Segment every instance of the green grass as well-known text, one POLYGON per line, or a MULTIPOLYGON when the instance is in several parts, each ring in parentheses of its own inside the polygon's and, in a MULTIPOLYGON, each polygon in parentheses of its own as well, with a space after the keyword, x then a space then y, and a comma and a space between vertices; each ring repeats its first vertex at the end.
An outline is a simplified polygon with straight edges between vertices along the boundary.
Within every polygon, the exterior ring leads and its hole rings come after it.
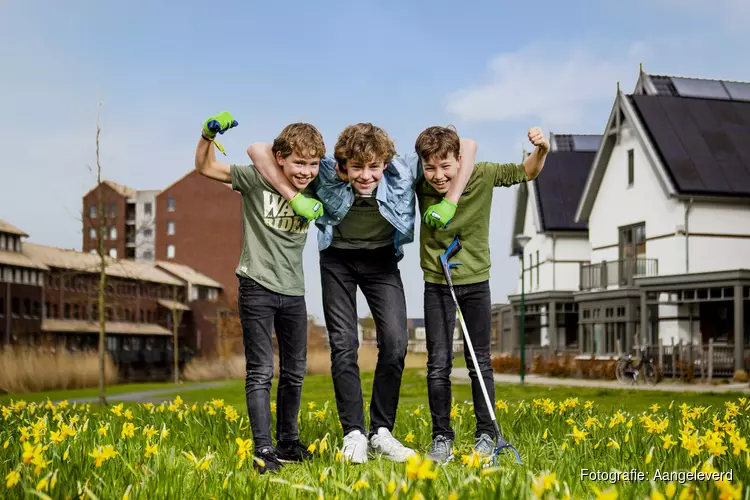
MULTIPOLYGON (((47 400, 56 401, 68 399, 98 397, 98 388, 86 388, 84 389, 59 390, 30 393, 4 394, 0 394, 0 405, 7 405, 12 400, 24 400, 29 402, 34 401, 38 402, 47 400)), ((106 392, 107 396, 136 392, 159 390, 175 390, 175 388, 189 387, 198 383, 188 382, 177 386, 172 383, 151 383, 129 384, 118 384, 106 388, 106 392)))
MULTIPOLYGON (((617 490, 620 498, 645 498, 652 489, 650 481, 615 483, 580 481, 580 468, 603 471, 636 469, 652 476, 655 471, 685 471, 710 465, 720 471, 733 471, 735 488, 738 479, 750 477, 750 451, 746 451, 750 425, 750 402, 741 395, 721 393, 692 393, 506 385, 496 387, 500 405, 496 412, 503 434, 519 448, 524 464, 517 465, 504 453, 498 468, 481 469, 462 464, 462 456, 470 457, 475 425, 469 384, 454 384, 455 414, 451 419, 456 435, 456 461, 436 470, 420 464, 406 465, 375 459, 364 465, 341 464, 335 458, 342 438, 334 403, 331 376, 308 376, 304 382, 300 434, 305 444, 316 444, 315 459, 310 463, 286 465, 278 475, 255 476, 248 455, 239 468, 238 439, 250 439, 242 381, 229 381, 212 388, 189 391, 189 385, 151 384, 110 387, 109 394, 155 389, 171 391, 158 398, 171 401, 180 393, 182 404, 148 407, 141 404, 125 404, 119 409, 85 405, 50 408, 46 405, 3 407, 0 416, 0 479, 8 479, 11 470, 20 473, 20 483, 8 489, 0 481, 0 497, 23 498, 38 486, 41 479, 55 477, 55 488, 44 492, 54 498, 122 498, 127 489, 130 498, 262 498, 273 495, 279 498, 394 498, 475 498, 528 498, 547 472, 554 472, 557 486, 544 493, 553 498, 593 496, 596 488, 617 490), (693 457, 682 444, 679 431, 695 432, 686 423, 695 428, 701 447, 693 457), (108 444, 119 454, 97 466, 91 452, 108 444), (169 435, 148 437, 143 434, 145 426, 169 429, 169 435), (76 434, 59 441, 58 430, 71 425, 76 434), (668 435, 678 444, 668 450, 663 449, 663 438, 668 435), (132 437, 121 435, 125 423, 136 426, 132 437), (205 471, 190 460, 192 455, 199 461, 208 455, 205 471), (147 444, 157 444, 156 454, 145 458, 147 444), (109 423, 106 437, 98 433, 99 427, 109 423), (588 432, 577 444, 574 432, 588 432), (24 463, 24 450, 29 458, 37 463, 24 463), (33 448, 37 432, 40 448, 33 448), (665 429, 653 427, 663 421, 665 429), (328 448, 319 453, 323 441, 328 448), (590 410, 584 404, 593 400, 590 410)), ((431 431, 424 370, 411 368, 405 372, 394 435, 422 454, 430 447, 431 431)), ((86 397, 96 394, 96 390, 34 394, 37 401, 86 397)), ((718 498, 717 482, 696 481, 702 499, 709 490, 718 498)), ((362 373, 364 396, 369 401, 373 373, 362 373)), ((750 488, 745 480, 740 498, 748 498, 750 488)), ((663 492, 668 483, 656 481, 656 488, 663 492)), ((676 484, 678 495, 684 486, 676 484)))

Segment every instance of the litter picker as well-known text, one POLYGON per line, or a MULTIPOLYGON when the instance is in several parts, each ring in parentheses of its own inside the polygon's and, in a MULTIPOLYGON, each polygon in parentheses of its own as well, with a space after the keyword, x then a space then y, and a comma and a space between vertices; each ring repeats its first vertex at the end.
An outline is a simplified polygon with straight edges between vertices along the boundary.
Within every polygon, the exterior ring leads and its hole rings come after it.
POLYGON ((457 254, 462 248, 459 236, 457 234, 453 241, 444 253, 439 257, 443 272, 456 308, 457 314, 466 344, 468 347, 482 392, 493 423, 497 441, 493 455, 493 464, 497 466, 498 455, 504 449, 510 449, 515 455, 517 463, 521 464, 521 459, 519 454, 515 447, 506 442, 502 436, 496 418, 493 406, 490 400, 478 363, 473 347, 454 289, 451 276, 451 269, 462 264, 459 262, 449 263, 449 260, 457 254))

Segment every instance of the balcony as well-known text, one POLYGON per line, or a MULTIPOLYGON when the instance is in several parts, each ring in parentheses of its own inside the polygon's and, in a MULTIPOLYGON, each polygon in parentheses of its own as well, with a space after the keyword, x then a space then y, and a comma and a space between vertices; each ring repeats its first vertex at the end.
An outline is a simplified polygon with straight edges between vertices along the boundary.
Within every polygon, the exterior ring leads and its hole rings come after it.
POLYGON ((624 288, 634 286, 634 277, 643 276, 653 276, 658 275, 658 259, 642 258, 629 258, 610 261, 604 261, 599 263, 585 264, 580 265, 580 291, 601 290, 612 288, 624 288))

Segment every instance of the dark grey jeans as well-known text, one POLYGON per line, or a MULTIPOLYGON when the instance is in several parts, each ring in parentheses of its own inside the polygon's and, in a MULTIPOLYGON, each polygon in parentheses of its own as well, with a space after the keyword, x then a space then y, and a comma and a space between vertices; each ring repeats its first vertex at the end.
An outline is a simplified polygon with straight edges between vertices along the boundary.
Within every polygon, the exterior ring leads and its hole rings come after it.
POLYGON ((246 361, 246 379, 245 386, 247 407, 255 448, 259 450, 263 447, 272 446, 271 427, 270 395, 274 370, 274 355, 271 331, 276 331, 279 349, 280 372, 277 390, 277 414, 276 437, 278 441, 293 441, 298 439, 298 425, 297 418, 300 406, 302 386, 306 370, 307 340, 307 317, 305 296, 287 296, 270 291, 251 279, 239 277, 239 291, 238 302, 246 361))
MULTIPOLYGON (((450 376, 453 362, 453 335, 457 320, 455 305, 447 285, 425 283, 424 294, 424 311, 428 357, 427 366, 428 397, 433 425, 433 438, 441 435, 454 440, 455 435, 450 423, 450 416, 452 397, 450 376)), ((488 410, 467 344, 464 342, 464 354, 471 381, 473 401, 477 423, 476 436, 485 433, 491 436, 496 436, 489 411, 494 411, 495 389, 490 353, 490 347, 492 326, 491 319, 491 298, 489 281, 466 285, 453 285, 462 312, 486 388, 493 407, 488 410)))
POLYGON ((358 317, 356 303, 357 286, 361 289, 367 301, 375 323, 378 349, 378 358, 374 376, 370 412, 370 435, 382 426, 392 431, 395 422, 408 339, 405 296, 402 281, 393 247, 388 246, 372 250, 344 250, 330 247, 320 252, 321 281, 325 319, 331 348, 332 375, 339 418, 345 435, 356 429, 366 435, 364 417, 362 387, 358 364, 358 317))

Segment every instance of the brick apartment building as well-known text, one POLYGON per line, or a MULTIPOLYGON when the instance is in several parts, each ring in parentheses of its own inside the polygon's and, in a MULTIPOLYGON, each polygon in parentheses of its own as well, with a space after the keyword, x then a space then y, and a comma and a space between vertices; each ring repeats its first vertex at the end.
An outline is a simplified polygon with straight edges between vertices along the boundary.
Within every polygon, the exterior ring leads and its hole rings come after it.
POLYGON ((163 190, 156 197, 156 259, 163 261, 174 262, 188 266, 214 279, 223 285, 228 300, 236 301, 238 283, 235 274, 243 242, 243 219, 241 195, 226 184, 208 178, 193 170, 163 190))
POLYGON ((192 170, 163 190, 138 190, 106 180, 83 196, 84 217, 83 222, 83 252, 97 251, 96 228, 101 225, 101 218, 97 216, 98 193, 101 192, 105 207, 103 232, 105 248, 109 255, 149 263, 159 261, 187 266, 222 284, 228 304, 237 300, 237 279, 234 273, 240 256, 243 232, 241 195, 231 189, 231 185, 219 183, 192 170))
MULTIPOLYGON (((107 285, 105 303, 107 347, 117 363, 135 368, 166 363, 172 359, 172 321, 177 318, 180 344, 194 353, 210 356, 216 352, 219 319, 226 311, 221 284, 189 267, 169 262, 147 263, 107 257, 107 285)), ((77 350, 96 348, 99 329, 97 320, 98 304, 99 257, 94 253, 69 250, 22 241, 28 234, 0 219, 0 338, 4 344, 58 345, 77 350)))

